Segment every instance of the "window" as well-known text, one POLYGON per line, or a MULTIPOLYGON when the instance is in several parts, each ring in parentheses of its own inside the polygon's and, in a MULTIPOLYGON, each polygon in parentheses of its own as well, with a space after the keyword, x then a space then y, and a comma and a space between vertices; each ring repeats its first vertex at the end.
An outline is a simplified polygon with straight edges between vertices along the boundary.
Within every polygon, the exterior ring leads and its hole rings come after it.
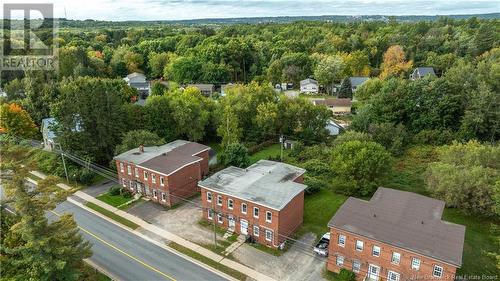
POLYGON ((411 267, 411 268, 415 270, 419 270, 421 262, 420 259, 416 258, 412 258, 411 267))
POLYGON ((213 212, 210 208, 210 210, 208 210, 208 219, 211 220, 213 219, 213 212))
POLYGON ((433 276, 436 277, 442 277, 443 273, 443 268, 441 266, 435 265, 434 264, 433 272, 433 276))
POLYGON ((164 177, 162 176, 160 176, 160 185, 163 186, 164 186, 164 177))
POLYGON ((257 226, 253 226, 253 232, 254 236, 257 236, 258 238, 259 234, 259 227, 257 226))
POLYGON ((374 245, 372 249, 372 255, 376 257, 379 257, 380 255, 380 248, 381 247, 377 246, 374 245))
POLYGON ((234 203, 232 199, 228 199, 228 209, 232 210, 234 206, 234 203))
POLYGON ((243 214, 247 214, 247 205, 246 203, 242 203, 241 206, 241 211, 243 214))
POLYGON ((166 199, 166 194, 162 192, 161 195, 162 202, 163 200, 165 203, 166 199))
POLYGON ((222 197, 221 195, 217 195, 217 205, 222 206, 223 202, 222 197))
POLYGON ((211 202, 212 200, 212 194, 209 192, 207 192, 206 195, 207 197, 206 198, 207 202, 211 202))
POLYGON ((122 186, 125 187, 126 187, 126 180, 124 179, 122 179, 122 186))
POLYGON ((119 163, 121 173, 124 173, 124 164, 123 163, 119 163))
POLYGON ((363 241, 360 240, 356 240, 355 250, 356 249, 358 251, 362 251, 364 246, 364 245, 363 241))
POLYGON ((338 244, 339 246, 343 247, 345 246, 346 236, 341 234, 339 234, 338 240, 338 244))
POLYGON ((138 168, 134 168, 134 171, 135 177, 139 178, 139 173, 138 168))
POLYGON ((273 232, 270 230, 265 230, 265 239, 268 241, 272 241, 273 236, 273 232))
POLYGON ((356 273, 359 273, 361 268, 361 262, 357 260, 354 260, 352 264, 352 271, 356 273))
POLYGON ((259 209, 256 207, 254 207, 253 210, 253 216, 256 218, 260 217, 259 216, 259 209))
POLYGON ((339 266, 343 266, 344 262, 344 257, 342 256, 337 256, 336 261, 336 265, 339 266))
POLYGON ((129 165, 128 164, 127 169, 128 175, 132 175, 131 166, 129 165))
POLYGON ((222 213, 218 213, 217 216, 218 223, 222 224, 223 222, 223 218, 222 213))
POLYGON ((144 176, 144 180, 147 180, 148 178, 148 172, 144 171, 143 176, 144 176))
POLYGON ((400 274, 392 271, 388 271, 388 281, 399 281, 400 279, 400 274))
POLYGON ((152 174, 152 183, 156 183, 156 175, 154 174, 152 174))
POLYGON ((272 219, 272 213, 270 211, 266 211, 266 222, 267 222, 271 223, 272 219))
POLYGON ((156 200, 157 196, 157 190, 153 190, 153 196, 156 200))
POLYGON ((401 257, 400 253, 394 252, 393 251, 391 262, 394 264, 398 264, 400 263, 400 259, 401 257))

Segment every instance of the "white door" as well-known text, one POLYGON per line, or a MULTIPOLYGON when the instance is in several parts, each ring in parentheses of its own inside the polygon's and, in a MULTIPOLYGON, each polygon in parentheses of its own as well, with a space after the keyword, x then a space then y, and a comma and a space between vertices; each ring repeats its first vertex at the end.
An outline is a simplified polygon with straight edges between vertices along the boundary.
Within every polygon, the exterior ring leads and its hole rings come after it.
POLYGON ((240 233, 244 235, 247 235, 248 233, 248 223, 247 221, 242 219, 240 222, 240 233))
POLYGON ((368 279, 371 280, 377 280, 379 279, 380 267, 375 265, 370 264, 369 266, 368 273, 368 279))
POLYGON ((228 219, 229 224, 229 228, 232 229, 236 228, 235 227, 235 220, 233 216, 231 215, 229 215, 229 221, 228 219))

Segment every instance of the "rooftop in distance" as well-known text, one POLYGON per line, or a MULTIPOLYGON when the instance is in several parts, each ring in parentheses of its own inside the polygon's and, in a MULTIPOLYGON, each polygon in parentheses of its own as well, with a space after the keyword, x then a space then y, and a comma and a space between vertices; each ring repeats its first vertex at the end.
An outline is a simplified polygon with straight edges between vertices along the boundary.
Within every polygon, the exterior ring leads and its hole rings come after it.
POLYGON ((202 187, 256 203, 276 210, 280 210, 284 207, 298 194, 304 190, 308 186, 293 181, 306 172, 305 170, 288 164, 266 160, 261 160, 246 169, 239 168, 231 166, 198 183, 202 187))

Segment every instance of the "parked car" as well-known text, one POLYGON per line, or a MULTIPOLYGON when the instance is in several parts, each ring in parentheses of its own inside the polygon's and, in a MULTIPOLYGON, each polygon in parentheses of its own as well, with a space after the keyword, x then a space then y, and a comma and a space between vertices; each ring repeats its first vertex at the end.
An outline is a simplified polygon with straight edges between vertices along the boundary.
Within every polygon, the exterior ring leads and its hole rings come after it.
POLYGON ((324 234, 314 248, 314 252, 319 255, 324 257, 328 256, 328 250, 330 239, 330 232, 324 234))

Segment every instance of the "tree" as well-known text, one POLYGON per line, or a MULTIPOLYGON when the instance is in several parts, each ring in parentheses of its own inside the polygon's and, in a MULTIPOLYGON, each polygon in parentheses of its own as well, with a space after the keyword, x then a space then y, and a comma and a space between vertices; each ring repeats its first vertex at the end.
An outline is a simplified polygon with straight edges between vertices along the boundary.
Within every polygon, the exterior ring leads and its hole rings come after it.
POLYGON ((170 98, 166 94, 161 96, 150 96, 146 101, 144 108, 144 119, 145 127, 152 132, 156 133, 159 136, 164 139, 168 142, 177 139, 175 124, 173 117, 171 102, 170 98))
POLYGON ((343 59, 340 56, 337 55, 333 56, 327 56, 321 59, 317 65, 314 71, 314 76, 320 84, 327 86, 327 92, 330 93, 332 92, 333 85, 336 81, 340 80, 344 72, 345 66, 343 59))
POLYGON ((355 195, 368 196, 377 188, 384 177, 390 170, 392 159, 390 154, 380 144, 373 142, 363 142, 355 140, 344 143, 333 148, 332 153, 332 160, 331 165, 335 178, 333 184, 335 190, 346 195, 355 195))
POLYGON ((412 67, 413 63, 412 61, 406 61, 405 54, 402 47, 399 45, 393 45, 388 48, 383 57, 382 72, 380 76, 381 80, 391 76, 397 76, 408 71, 412 67))
POLYGON ((248 152, 245 146, 239 143, 233 143, 225 146, 223 151, 220 155, 220 159, 219 159, 224 166, 234 166, 238 167, 243 168, 247 167, 250 163, 250 159, 248 155, 248 152))
POLYGON ((148 66, 150 70, 150 76, 154 78, 158 78, 162 76, 165 68, 167 65, 170 59, 170 55, 167 53, 156 53, 154 52, 149 54, 148 61, 148 66))
POLYGON ((158 81, 154 81, 151 86, 151 91, 150 95, 154 96, 155 95, 163 95, 167 89, 167 87, 160 82, 158 81))
POLYGON ((46 216, 46 212, 54 208, 56 202, 64 200, 65 196, 57 186, 55 181, 50 179, 39 181, 37 188, 30 188, 24 183, 30 168, 34 168, 30 165, 24 167, 17 162, 9 162, 1 167, 11 171, 8 176, 3 175, 3 182, 8 198, 15 198, 12 204, 19 218, 18 222, 6 229, 2 229, 2 236, 5 238, 0 241, 0 260, 2 264, 0 275, 9 280, 79 280, 81 276, 81 269, 84 263, 83 259, 91 257, 90 244, 83 239, 72 216, 66 213, 56 220, 49 223, 46 216))
POLYGON ((18 104, 12 103, 10 104, 4 104, 0 105, 0 132, 3 132, 13 136, 24 138, 32 138, 36 136, 37 132, 37 128, 35 124, 27 112, 23 109, 18 104))
POLYGON ((363 142, 372 141, 372 136, 369 134, 362 132, 355 131, 351 130, 339 135, 333 142, 333 145, 336 146, 343 144, 350 141, 357 140, 363 142))
POLYGON ((435 163, 431 163, 426 172, 426 176, 427 190, 435 197, 445 201, 448 206, 458 208, 467 213, 473 213, 488 216, 493 216, 497 214, 500 207, 498 200, 500 190, 497 185, 500 180, 500 176, 498 160, 500 157, 500 145, 483 145, 476 141, 470 141, 466 143, 461 143, 455 142, 451 145, 443 146, 438 149, 439 157, 439 161, 435 163))
POLYGON ((407 133, 405 129, 404 125, 400 124, 396 125, 392 123, 373 123, 369 126, 368 131, 372 136, 374 141, 382 145, 390 152, 394 155, 401 155, 404 151, 404 149, 407 143, 407 133))
POLYGON ((352 98, 352 89, 351 82, 349 77, 346 77, 342 82, 338 97, 341 98, 352 98))
POLYGON ((382 87, 384 84, 383 80, 381 80, 377 78, 372 78, 365 82, 357 88, 355 93, 354 96, 357 100, 361 102, 365 102, 369 101, 370 98, 374 96, 380 92, 382 87))
POLYGON ((165 144, 165 141, 156 134, 152 132, 145 130, 136 130, 125 133, 121 144, 116 147, 115 151, 115 155, 122 153, 131 149, 139 147, 140 145, 149 146, 157 146, 165 144))

